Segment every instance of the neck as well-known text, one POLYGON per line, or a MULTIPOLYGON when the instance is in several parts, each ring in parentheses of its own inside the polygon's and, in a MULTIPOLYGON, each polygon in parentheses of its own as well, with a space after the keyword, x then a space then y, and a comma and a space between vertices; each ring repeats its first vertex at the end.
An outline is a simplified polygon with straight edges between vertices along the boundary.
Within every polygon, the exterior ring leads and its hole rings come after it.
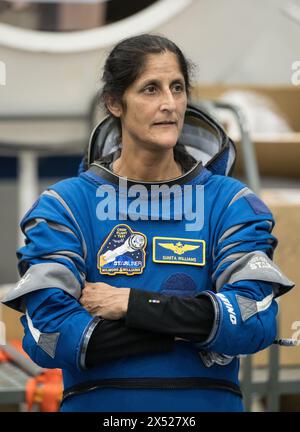
POLYGON ((135 149, 134 154, 127 150, 125 146, 122 150, 120 158, 115 161, 113 165, 114 174, 134 180, 147 181, 164 181, 176 178, 182 175, 182 170, 180 165, 175 161, 174 156, 173 149, 168 149, 164 151, 159 151, 155 153, 152 151, 148 151, 144 149, 135 149))

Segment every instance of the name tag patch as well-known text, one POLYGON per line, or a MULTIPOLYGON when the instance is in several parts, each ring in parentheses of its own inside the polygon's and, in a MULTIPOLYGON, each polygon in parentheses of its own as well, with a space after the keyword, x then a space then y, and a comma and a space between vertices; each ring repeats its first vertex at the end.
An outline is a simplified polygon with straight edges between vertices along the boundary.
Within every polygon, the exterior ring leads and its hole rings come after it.
POLYGON ((153 237, 153 261, 157 263, 170 264, 182 264, 200 266, 205 266, 205 240, 198 240, 181 238, 167 237, 153 237))

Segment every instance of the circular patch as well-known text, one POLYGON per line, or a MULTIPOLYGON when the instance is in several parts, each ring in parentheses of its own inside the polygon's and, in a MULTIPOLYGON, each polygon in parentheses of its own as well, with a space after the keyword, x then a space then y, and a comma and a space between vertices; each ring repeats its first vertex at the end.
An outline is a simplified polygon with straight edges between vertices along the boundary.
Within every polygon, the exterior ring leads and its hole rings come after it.
POLYGON ((161 285, 161 293, 168 295, 174 295, 180 297, 195 297, 197 291, 197 287, 195 281, 188 275, 184 273, 175 273, 167 278, 161 285))

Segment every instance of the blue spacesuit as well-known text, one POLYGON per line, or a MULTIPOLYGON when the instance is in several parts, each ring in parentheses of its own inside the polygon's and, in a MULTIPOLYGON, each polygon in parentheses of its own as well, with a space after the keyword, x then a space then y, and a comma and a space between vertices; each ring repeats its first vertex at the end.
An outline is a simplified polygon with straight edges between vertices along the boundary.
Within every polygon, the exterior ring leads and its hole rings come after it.
POLYGON ((26 237, 26 243, 18 252, 21 281, 4 299, 4 303, 25 313, 21 319, 25 330, 23 345, 25 350, 36 363, 46 368, 62 368, 65 393, 61 411, 242 411, 242 399, 238 381, 239 355, 253 353, 265 348, 273 342, 276 336, 277 297, 289 290, 294 285, 271 260, 276 241, 271 233, 274 223, 270 210, 248 187, 228 175, 235 156, 233 144, 218 125, 207 115, 194 107, 188 107, 185 126, 175 155, 186 171, 180 178, 161 183, 141 183, 120 178, 111 171, 111 163, 118 149, 117 132, 109 118, 100 123, 93 134, 88 155, 88 167, 77 177, 62 181, 47 189, 23 218, 21 227, 26 237), (92 367, 86 366, 86 353, 90 338, 101 319, 90 315, 78 302, 85 280, 92 282, 104 282, 119 287, 129 287, 143 295, 145 314, 135 314, 134 299, 130 305, 124 326, 143 330, 156 329, 156 315, 165 311, 172 299, 187 298, 197 302, 206 297, 213 306, 213 325, 206 341, 175 336, 171 349, 158 352, 121 356, 92 367))

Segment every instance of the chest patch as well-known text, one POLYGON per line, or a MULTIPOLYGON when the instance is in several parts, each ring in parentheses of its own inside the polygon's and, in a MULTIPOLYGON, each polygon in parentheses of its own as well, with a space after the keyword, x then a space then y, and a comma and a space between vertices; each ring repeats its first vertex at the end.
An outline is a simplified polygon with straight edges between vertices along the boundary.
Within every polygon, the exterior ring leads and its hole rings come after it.
POLYGON ((145 267, 145 251, 147 240, 146 236, 140 232, 132 231, 128 225, 124 224, 121 224, 114 227, 102 245, 97 256, 97 266, 101 274, 110 275, 122 274, 130 276, 142 273, 145 267))
POLYGON ((170 264, 182 264, 200 266, 205 266, 205 240, 198 240, 181 238, 167 237, 153 237, 153 261, 157 263, 170 264))

